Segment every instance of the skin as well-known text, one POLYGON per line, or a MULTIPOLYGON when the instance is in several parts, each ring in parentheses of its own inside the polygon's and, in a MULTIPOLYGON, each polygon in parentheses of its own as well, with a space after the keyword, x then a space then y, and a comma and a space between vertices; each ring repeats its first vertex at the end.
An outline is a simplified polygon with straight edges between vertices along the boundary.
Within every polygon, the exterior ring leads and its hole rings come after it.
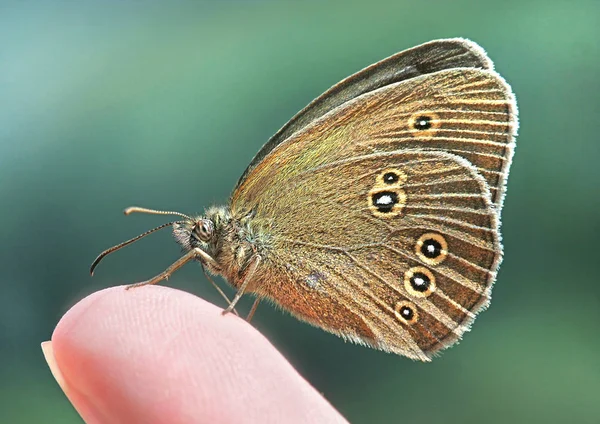
POLYGON ((191 294, 161 286, 149 286, 127 291, 122 287, 115 287, 97 292, 80 301, 63 316, 49 341, 41 345, 55 379, 86 423, 184 423, 294 422, 345 423, 345 419, 305 380, 300 376, 279 352, 253 327, 232 314, 223 316, 221 309, 191 294))

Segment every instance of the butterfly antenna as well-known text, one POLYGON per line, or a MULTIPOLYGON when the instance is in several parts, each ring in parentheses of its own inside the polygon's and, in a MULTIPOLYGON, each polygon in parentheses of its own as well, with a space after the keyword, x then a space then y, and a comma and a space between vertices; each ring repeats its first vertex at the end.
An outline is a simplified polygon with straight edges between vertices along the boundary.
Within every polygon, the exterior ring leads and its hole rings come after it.
MULTIPOLYGON (((143 233, 131 239, 121 243, 106 250, 101 253, 93 262, 90 268, 90 274, 93 276, 95 269, 102 259, 109 254, 114 252, 150 234, 169 226, 176 224, 181 224, 185 221, 173 221, 159 226, 143 233)), ((138 209, 143 209, 142 207, 138 209)), ((152 212, 157 212, 156 210, 152 212)))
POLYGON ((192 219, 188 216, 179 212, 171 211, 164 211, 156 210, 145 208, 134 206, 125 209, 124 212, 125 215, 128 215, 132 213, 141 213, 161 215, 174 215, 182 217, 192 221, 192 219))

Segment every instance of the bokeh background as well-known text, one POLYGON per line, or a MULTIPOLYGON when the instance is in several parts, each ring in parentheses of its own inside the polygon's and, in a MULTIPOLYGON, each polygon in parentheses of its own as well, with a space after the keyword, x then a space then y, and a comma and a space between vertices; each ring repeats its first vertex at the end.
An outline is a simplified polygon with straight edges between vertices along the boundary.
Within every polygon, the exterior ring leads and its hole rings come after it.
MULTIPOLYGON (((340 79, 395 52, 432 39, 459 36, 471 38, 484 46, 517 95, 522 122, 503 215, 505 255, 490 309, 481 315, 462 343, 428 365, 346 343, 264 305, 258 311, 254 324, 284 353, 294 366, 353 423, 390 422, 435 423, 600 423, 600 287, 598 275, 600 222, 600 142, 597 137, 600 108, 600 2, 547 0, 467 1, 305 1, 122 2, 118 1, 0 1, 0 423, 81 423, 80 419, 56 385, 43 360, 39 344, 49 338, 60 316, 83 296, 108 286, 136 281, 156 274, 180 255, 167 230, 109 257, 92 280, 87 267, 99 251, 164 221, 158 216, 122 216, 122 208, 133 204, 193 213, 226 201, 236 181, 260 146, 299 109, 340 79)), ((196 265, 179 271, 168 283, 222 305, 196 265)))

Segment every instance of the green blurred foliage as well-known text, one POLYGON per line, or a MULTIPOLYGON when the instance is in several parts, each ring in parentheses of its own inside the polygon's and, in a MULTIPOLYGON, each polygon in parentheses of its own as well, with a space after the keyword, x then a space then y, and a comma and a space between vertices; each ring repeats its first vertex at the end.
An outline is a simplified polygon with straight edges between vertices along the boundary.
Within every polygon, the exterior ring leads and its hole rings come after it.
MULTIPOLYGON (((463 342, 427 365, 346 343, 266 306, 259 309, 255 324, 351 422, 487 423, 600 423, 600 286, 594 272, 598 265, 600 146, 596 133, 599 112, 600 38, 600 1, 539 0, 410 2, 405 0, 356 2, 302 1, 127 2, 107 1, 0 2, 0 270, 0 423, 81 423, 53 380, 43 360, 38 343, 49 338, 56 322, 73 303, 95 290, 152 276, 179 255, 167 231, 107 259, 96 278, 90 279, 86 268, 100 250, 163 221, 157 217, 123 217, 120 210, 131 204, 195 213, 214 203, 224 203, 245 166, 271 134, 314 97, 345 76, 395 52, 435 38, 464 36, 484 46, 517 95, 522 122, 504 210, 503 234, 506 253, 490 309, 481 315, 463 342)), ((218 303, 219 299, 197 267, 189 266, 168 282, 218 303)))

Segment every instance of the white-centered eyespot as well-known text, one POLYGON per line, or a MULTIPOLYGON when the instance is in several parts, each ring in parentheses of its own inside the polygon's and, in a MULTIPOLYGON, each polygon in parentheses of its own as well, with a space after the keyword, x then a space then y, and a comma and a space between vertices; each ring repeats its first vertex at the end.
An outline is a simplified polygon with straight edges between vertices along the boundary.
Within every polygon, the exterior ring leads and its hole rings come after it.
POLYGON ((407 179, 406 174, 402 171, 396 168, 388 168, 379 173, 376 178, 376 185, 379 187, 397 187, 402 185, 406 183, 407 179))
POLYGON ((436 290, 436 281, 435 277, 431 271, 424 267, 414 267, 405 272, 404 279, 404 285, 409 294, 415 297, 419 297, 421 298, 430 296, 436 290))
POLYGON ((415 250, 418 257, 424 262, 430 265, 437 265, 444 261, 448 254, 448 245, 445 239, 442 235, 435 233, 426 233, 419 238, 416 244, 415 250))
POLYGON ((412 325, 418 321, 418 313, 414 304, 410 302, 406 301, 398 301, 395 306, 395 314, 397 318, 403 323, 408 325, 412 325))
POLYGON ((398 188, 375 188, 368 193, 368 204, 370 209, 375 216, 387 218, 396 216, 401 213, 402 210, 406 204, 406 195, 404 191, 398 188))
POLYGON ((408 127, 411 134, 415 137, 428 137, 433 135, 441 126, 441 121, 439 117, 436 113, 428 111, 424 111, 413 114, 408 121, 408 127))

